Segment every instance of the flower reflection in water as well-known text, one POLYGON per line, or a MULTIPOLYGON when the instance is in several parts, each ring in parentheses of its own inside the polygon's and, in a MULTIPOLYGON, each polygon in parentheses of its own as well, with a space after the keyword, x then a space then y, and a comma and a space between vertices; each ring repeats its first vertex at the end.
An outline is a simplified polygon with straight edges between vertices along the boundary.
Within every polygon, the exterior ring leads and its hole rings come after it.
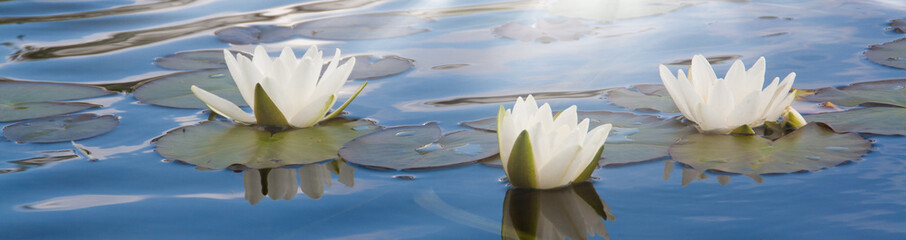
POLYGON ((315 199, 320 199, 323 195, 325 191, 325 185, 329 187, 332 186, 332 178, 331 174, 338 175, 338 181, 348 187, 354 187, 354 180, 353 176, 354 168, 348 165, 343 160, 336 160, 327 163, 317 164, 307 164, 297 169, 289 168, 249 169, 243 172, 243 182, 245 190, 245 199, 254 205, 261 201, 265 196, 269 196, 271 199, 276 200, 280 199, 289 200, 293 199, 300 190, 310 198, 315 199))
POLYGON ((548 190, 535 190, 519 188, 509 189, 505 197, 501 233, 502 239, 587 239, 591 236, 597 235, 609 240, 603 221, 614 221, 614 215, 610 212, 610 208, 599 196, 590 182, 584 182, 567 187, 548 190))

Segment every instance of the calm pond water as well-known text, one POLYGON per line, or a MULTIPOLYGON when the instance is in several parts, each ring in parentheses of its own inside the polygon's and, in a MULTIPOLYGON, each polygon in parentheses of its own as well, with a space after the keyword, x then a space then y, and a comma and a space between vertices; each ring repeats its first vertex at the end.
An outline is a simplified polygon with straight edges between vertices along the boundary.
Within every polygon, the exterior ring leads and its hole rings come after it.
MULTIPOLYGON (((510 38, 499 28, 511 22, 529 26, 539 19, 569 20, 535 1, 422 1, 418 0, 250 1, 0 1, 0 65, 0 77, 23 80, 100 84, 132 82, 176 72, 153 64, 154 59, 182 51, 226 48, 251 52, 254 45, 228 44, 213 34, 228 27, 263 25, 287 26, 331 17, 391 13, 423 17, 431 21, 360 20, 381 22, 387 26, 364 34, 399 34, 389 39, 318 39, 297 35, 265 45, 274 56, 282 46, 292 46, 298 55, 315 43, 329 55, 338 47, 347 55, 394 55, 414 60, 415 67, 400 74, 373 80, 347 110, 352 117, 373 119, 383 126, 411 125, 434 121, 447 132, 464 128, 458 123, 493 116, 501 103, 511 107, 512 95, 551 92, 547 101, 557 110, 576 104, 580 110, 627 111, 602 100, 598 90, 644 83, 660 83, 657 65, 688 59, 694 54, 737 57, 749 65, 762 55, 767 59, 767 77, 797 73, 795 88, 816 88, 845 85, 855 82, 901 78, 906 71, 870 63, 862 53, 870 46, 904 37, 888 28, 889 20, 904 17, 906 3, 890 0, 714 1, 648 1, 656 5, 631 7, 629 1, 606 21, 578 20, 585 27, 541 29, 558 36, 537 42, 530 31, 516 31, 510 38)), ((344 175, 332 177, 332 184, 322 192, 283 193, 292 200, 259 199, 253 206, 246 198, 243 172, 196 170, 193 166, 162 160, 151 140, 174 128, 195 124, 208 118, 202 110, 169 108, 141 103, 130 94, 123 93, 81 101, 105 105, 87 112, 120 116, 120 126, 108 134, 75 142, 90 150, 95 162, 78 153, 72 143, 20 144, 2 138, 0 144, 0 194, 0 239, 151 239, 174 238, 207 239, 240 238, 275 239, 500 239, 507 189, 502 169, 479 164, 425 171, 381 171, 353 165, 354 185, 344 175)), ((619 239, 906 239, 906 137, 863 135, 875 141, 873 150, 858 161, 815 172, 763 176, 763 184, 735 174, 725 186, 712 176, 682 187, 682 166, 666 165, 663 160, 598 169, 591 184, 614 218, 604 222, 607 237, 619 239)), ((359 84, 350 81, 340 98, 345 99, 359 84)), ((729 68, 729 61, 713 65, 720 75, 729 68)), ((322 179, 302 173, 302 182, 322 179)))

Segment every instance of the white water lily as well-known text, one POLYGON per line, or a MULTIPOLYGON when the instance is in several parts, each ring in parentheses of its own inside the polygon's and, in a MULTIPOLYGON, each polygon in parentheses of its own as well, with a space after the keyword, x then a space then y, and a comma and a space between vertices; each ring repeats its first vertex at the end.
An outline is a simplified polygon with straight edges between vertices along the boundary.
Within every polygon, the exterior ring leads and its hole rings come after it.
POLYGON ((233 56, 228 50, 224 50, 226 64, 245 102, 252 107, 254 115, 247 113, 231 102, 193 85, 190 90, 213 111, 220 115, 239 123, 269 126, 303 128, 312 126, 321 121, 337 116, 354 99, 367 83, 363 84, 345 103, 328 115, 327 114, 336 101, 337 93, 347 80, 355 63, 355 59, 351 58, 345 63, 339 66, 340 60, 339 48, 322 75, 321 71, 325 61, 316 46, 310 47, 302 58, 297 59, 289 47, 284 48, 280 56, 272 60, 263 47, 258 45, 251 60, 243 55, 233 56))
POLYGON ((680 69, 675 77, 664 65, 660 65, 660 75, 663 82, 674 102, 685 118, 696 123, 699 132, 725 134, 745 125, 752 128, 760 126, 766 121, 775 122, 785 113, 795 97, 795 90, 791 91, 796 74, 792 72, 781 81, 776 77, 768 86, 763 88, 765 71, 765 61, 763 57, 758 59, 756 63, 749 69, 745 70, 742 61, 735 61, 724 78, 718 78, 706 58, 701 55, 695 55, 692 60, 688 76, 680 69))
POLYGON ((589 119, 585 119, 577 124, 576 106, 571 106, 554 117, 549 105, 545 104, 539 108, 533 96, 529 95, 525 101, 519 96, 512 110, 506 110, 501 106, 498 114, 497 123, 498 145, 503 166, 510 183, 516 187, 544 189, 555 188, 587 180, 596 167, 606 139, 612 127, 612 124, 605 124, 588 131, 589 119))

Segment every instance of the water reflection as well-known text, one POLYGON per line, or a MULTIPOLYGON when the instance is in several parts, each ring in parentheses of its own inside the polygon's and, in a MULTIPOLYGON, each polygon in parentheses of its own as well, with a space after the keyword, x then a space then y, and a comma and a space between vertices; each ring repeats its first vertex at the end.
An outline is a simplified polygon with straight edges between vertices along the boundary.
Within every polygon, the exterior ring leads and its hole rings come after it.
POLYGON ((17 160, 7 161, 10 163, 15 164, 15 168, 0 168, 0 174, 12 173, 17 172, 21 172, 31 168, 40 167, 45 165, 49 165, 68 160, 80 158, 73 150, 66 150, 60 150, 40 151, 41 156, 33 157, 17 160))
POLYGON ((151 44, 200 32, 243 23, 259 22, 268 21, 292 14, 311 12, 316 12, 355 8, 376 2, 378 0, 335 0, 333 1, 299 4, 278 9, 244 14, 225 16, 203 19, 183 24, 115 33, 106 38, 87 42, 78 42, 74 44, 42 47, 36 46, 27 46, 10 57, 14 60, 31 60, 88 55, 98 54, 151 44))
POLYGON ((507 192, 504 203, 501 235, 502 239, 587 239, 596 235, 608 239, 610 239, 603 221, 614 221, 614 215, 610 212, 610 208, 599 196, 590 182, 585 182, 564 188, 549 190, 511 189, 507 192))
POLYGON ((194 2, 197 0, 163 0, 144 4, 130 5, 101 10, 62 14, 41 16, 11 17, 0 17, 0 24, 6 24, 15 23, 19 24, 33 22, 41 22, 64 21, 84 19, 101 17, 137 13, 164 9, 178 7, 186 5, 194 2))
POLYGON ((338 181, 347 187, 354 187, 354 168, 350 166, 343 160, 335 160, 327 163, 317 164, 307 164, 297 169, 283 168, 255 169, 249 169, 243 172, 243 183, 245 191, 245 198, 250 204, 255 205, 267 196, 274 200, 282 199, 285 200, 291 200, 297 195, 300 190, 311 199, 320 199, 323 195, 325 191, 325 186, 332 187, 332 175, 338 175, 338 181))
MULTIPOLYGON (((728 185, 731 179, 731 176, 723 173, 716 173, 709 170, 704 171, 688 167, 684 164, 680 164, 679 168, 681 168, 681 185, 684 187, 695 181, 701 181, 706 179, 710 177, 710 175, 716 175, 717 180, 719 184, 724 185, 728 185)), ((668 180, 674 169, 676 162, 671 160, 672 161, 665 161, 664 176, 664 180, 668 180)), ((758 175, 743 175, 753 179, 758 183, 763 183, 764 180, 762 176, 758 175)))

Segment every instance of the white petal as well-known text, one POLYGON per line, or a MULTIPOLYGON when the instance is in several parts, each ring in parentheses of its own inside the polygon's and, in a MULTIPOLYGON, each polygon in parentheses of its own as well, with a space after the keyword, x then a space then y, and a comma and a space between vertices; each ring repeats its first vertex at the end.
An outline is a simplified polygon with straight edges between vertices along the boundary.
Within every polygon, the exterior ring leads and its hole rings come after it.
POLYGON ((752 67, 746 71, 746 77, 748 82, 747 89, 762 89, 764 84, 765 68, 765 57, 760 57, 752 67))
POLYGON ((236 105, 229 101, 193 85, 190 89, 194 94, 197 97, 205 103, 211 110, 220 115, 237 122, 248 124, 254 124, 256 120, 254 116, 243 111, 236 105))
POLYGON ((255 65, 261 72, 266 74, 270 72, 273 64, 273 62, 268 55, 267 51, 265 50, 263 46, 260 45, 255 48, 253 57, 252 61, 255 65))
POLYGON ((710 64, 707 60, 703 55, 695 55, 692 60, 689 72, 689 79, 692 83, 698 93, 702 96, 708 96, 710 86, 715 82, 717 78, 710 64))
POLYGON ((677 79, 669 70, 667 67, 662 64, 659 66, 660 70, 660 75, 663 83, 669 94, 677 107, 683 115, 687 115, 689 119, 688 115, 691 115, 687 104, 683 95, 683 92, 679 89, 677 79))
POLYGON ((226 49, 224 49, 224 59, 231 76, 239 89, 240 93, 247 105, 252 105, 254 97, 253 98, 254 93, 253 92, 254 84, 251 84, 251 80, 246 77, 245 73, 243 73, 243 67, 238 62, 235 56, 234 56, 226 49))
POLYGON ((745 68, 741 60, 736 60, 728 71, 724 78, 723 82, 726 82, 727 87, 731 92, 734 101, 738 101, 747 95, 748 92, 753 91, 760 91, 761 87, 755 88, 747 88, 747 82, 748 84, 745 68))

